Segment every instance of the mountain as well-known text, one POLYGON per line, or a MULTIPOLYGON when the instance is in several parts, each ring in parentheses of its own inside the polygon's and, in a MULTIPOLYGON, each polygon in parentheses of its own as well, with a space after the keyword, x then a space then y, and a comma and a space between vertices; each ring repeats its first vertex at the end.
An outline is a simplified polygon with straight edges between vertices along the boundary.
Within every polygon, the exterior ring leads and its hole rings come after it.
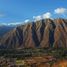
POLYGON ((9 26, 1 25, 0 28, 0 37, 1 37, 8 32, 14 28, 13 26, 9 26))
POLYGON ((15 28, 6 34, 2 37, 0 43, 0 47, 7 48, 19 48, 17 49, 21 48, 19 49, 24 48, 61 48, 59 47, 66 48, 67 46, 67 20, 65 19, 52 19, 54 20, 50 19, 45 19, 38 21, 29 23, 24 25, 19 26, 15 28))

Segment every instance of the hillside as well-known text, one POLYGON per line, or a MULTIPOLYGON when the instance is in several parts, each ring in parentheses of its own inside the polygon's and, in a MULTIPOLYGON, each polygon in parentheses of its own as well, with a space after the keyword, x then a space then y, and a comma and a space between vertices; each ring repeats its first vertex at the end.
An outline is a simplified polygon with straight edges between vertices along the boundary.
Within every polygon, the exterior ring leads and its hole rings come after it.
POLYGON ((44 19, 36 22, 33 22, 20 26, 17 27, 3 36, 1 39, 0 44, 0 48, 54 48, 52 47, 59 48, 61 47, 66 48, 67 46, 67 20, 65 19, 53 19, 55 20, 48 19, 44 19))
POLYGON ((8 26, 3 25, 1 26, 0 27, 0 37, 1 37, 5 34, 16 27, 13 26, 10 26, 6 25, 8 26))

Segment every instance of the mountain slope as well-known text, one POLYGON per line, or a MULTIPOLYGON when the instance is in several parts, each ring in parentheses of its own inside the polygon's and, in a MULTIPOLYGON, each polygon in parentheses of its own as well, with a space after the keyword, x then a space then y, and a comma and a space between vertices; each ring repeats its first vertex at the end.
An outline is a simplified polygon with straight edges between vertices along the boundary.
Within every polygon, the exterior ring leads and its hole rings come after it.
POLYGON ((20 26, 19 26, 13 30, 4 35, 3 38, 2 38, 0 43, 2 44, 0 46, 6 48, 32 48, 30 47, 35 48, 39 48, 37 47, 44 48, 48 48, 46 47, 50 48, 54 48, 53 47, 57 48, 62 47, 64 48, 67 47, 67 20, 65 19, 53 19, 55 20, 48 19, 44 19, 46 20, 42 20, 35 22, 30 23, 20 26))
POLYGON ((7 26, 4 25, 0 26, 0 37, 1 37, 8 32, 14 28, 13 26, 7 26))

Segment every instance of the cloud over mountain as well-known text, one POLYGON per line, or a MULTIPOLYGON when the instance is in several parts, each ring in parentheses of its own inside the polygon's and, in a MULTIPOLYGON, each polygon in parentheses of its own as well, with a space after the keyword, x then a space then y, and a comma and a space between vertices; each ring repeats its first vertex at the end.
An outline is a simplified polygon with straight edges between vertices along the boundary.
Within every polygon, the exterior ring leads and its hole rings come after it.
POLYGON ((43 18, 39 15, 37 16, 33 16, 33 19, 36 21, 38 21, 42 19, 43 18))
POLYGON ((24 21, 26 23, 30 21, 31 20, 27 19, 24 21))
POLYGON ((45 12, 47 13, 43 14, 42 18, 43 16, 43 19, 47 18, 51 18, 51 13, 49 12, 45 12))
POLYGON ((47 12, 41 15, 35 16, 33 16, 33 18, 36 22, 37 21, 48 18, 51 18, 51 13, 49 12, 47 12))

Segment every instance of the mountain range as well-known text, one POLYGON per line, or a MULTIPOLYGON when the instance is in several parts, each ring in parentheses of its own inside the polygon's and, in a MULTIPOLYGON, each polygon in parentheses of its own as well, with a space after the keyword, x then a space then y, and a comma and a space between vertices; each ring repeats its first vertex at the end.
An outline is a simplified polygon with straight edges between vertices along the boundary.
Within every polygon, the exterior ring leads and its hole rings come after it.
POLYGON ((0 48, 15 49, 30 48, 62 48, 60 47, 65 48, 67 48, 67 19, 62 19, 58 18, 60 19, 44 19, 34 22, 29 23, 19 26, 18 26, 12 30, 11 30, 2 36, 0 40, 0 48))

